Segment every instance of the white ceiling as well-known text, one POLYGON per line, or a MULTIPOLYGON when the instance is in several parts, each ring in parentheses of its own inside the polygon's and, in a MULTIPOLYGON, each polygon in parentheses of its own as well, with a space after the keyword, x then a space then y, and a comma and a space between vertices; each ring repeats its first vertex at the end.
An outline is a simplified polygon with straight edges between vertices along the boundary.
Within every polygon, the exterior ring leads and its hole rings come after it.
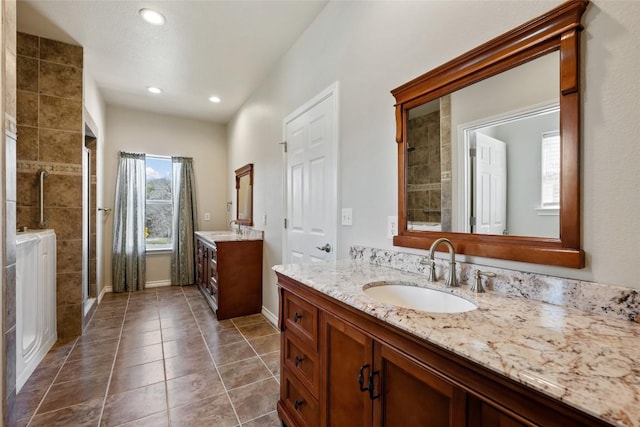
POLYGON ((94 78, 106 103, 122 105, 144 110, 226 123, 267 75, 276 62, 291 46, 325 6, 328 0, 273 0, 145 1, 129 0, 125 1, 81 0, 70 1, 20 0, 18 4, 17 18, 19 31, 83 46, 86 71, 94 78), (152 26, 141 19, 137 11, 143 8, 152 8, 164 14, 168 22, 163 26, 152 26), (146 86, 156 86, 165 90, 160 96, 146 92, 146 86), (218 95, 223 101, 216 105, 207 100, 212 95, 218 95))

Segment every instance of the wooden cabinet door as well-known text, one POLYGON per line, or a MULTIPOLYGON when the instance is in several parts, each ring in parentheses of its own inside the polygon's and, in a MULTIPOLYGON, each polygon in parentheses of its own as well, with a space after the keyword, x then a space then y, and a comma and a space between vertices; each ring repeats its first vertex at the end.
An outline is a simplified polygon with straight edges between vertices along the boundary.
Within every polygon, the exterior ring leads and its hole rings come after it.
POLYGON ((374 378, 376 380, 374 390, 378 396, 374 402, 374 426, 401 427, 423 426, 428 427, 464 427, 466 423, 466 393, 462 390, 416 361, 386 346, 375 342, 374 349, 374 363, 376 367, 374 378))
POLYGON ((515 415, 510 415, 483 401, 475 397, 470 397, 468 404, 468 425, 471 427, 534 427, 536 424, 531 423, 515 415))
POLYGON ((372 366, 372 339, 352 326, 325 313, 322 313, 322 346, 324 365, 324 373, 321 380, 321 406, 324 410, 321 415, 321 425, 329 427, 360 427, 371 426, 372 402, 369 396, 368 390, 361 391, 358 374, 362 373, 362 383, 365 388, 368 384, 372 366))

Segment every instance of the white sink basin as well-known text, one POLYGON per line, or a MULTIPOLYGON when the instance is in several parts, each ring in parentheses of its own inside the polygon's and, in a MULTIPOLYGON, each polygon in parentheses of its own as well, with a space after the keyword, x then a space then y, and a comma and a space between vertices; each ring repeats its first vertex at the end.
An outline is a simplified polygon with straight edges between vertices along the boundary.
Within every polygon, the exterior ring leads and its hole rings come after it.
POLYGON ((471 302, 465 299, 452 294, 436 290, 415 286, 410 283, 394 282, 378 282, 365 285, 363 292, 372 298, 384 303, 434 313, 460 313, 474 310, 478 307, 471 302))

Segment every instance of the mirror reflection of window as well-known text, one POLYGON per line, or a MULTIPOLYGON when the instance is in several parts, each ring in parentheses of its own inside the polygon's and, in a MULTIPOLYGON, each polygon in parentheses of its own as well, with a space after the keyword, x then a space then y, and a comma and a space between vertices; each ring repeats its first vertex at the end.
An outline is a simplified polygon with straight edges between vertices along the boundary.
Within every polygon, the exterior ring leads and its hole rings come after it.
POLYGON ((238 192, 238 219, 242 220, 246 220, 250 219, 251 195, 250 177, 246 175, 240 178, 240 186, 238 192))
POLYGON ((542 165, 541 178, 541 198, 540 209, 554 210, 557 216, 560 202, 560 137, 559 132, 550 132, 542 134, 542 152, 541 161, 542 165))

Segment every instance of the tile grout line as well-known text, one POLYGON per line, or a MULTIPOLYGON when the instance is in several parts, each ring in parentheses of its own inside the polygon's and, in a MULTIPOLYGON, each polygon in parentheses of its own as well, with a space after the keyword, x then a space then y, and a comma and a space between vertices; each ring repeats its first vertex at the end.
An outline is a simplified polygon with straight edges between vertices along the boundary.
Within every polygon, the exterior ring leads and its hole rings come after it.
MULTIPOLYGON (((271 375, 271 376, 280 386, 280 382, 278 379, 274 374, 258 352, 247 338, 243 332, 236 326, 238 329, 240 333, 247 343, 251 348, 271 375)), ((277 330, 274 334, 264 335, 265 336, 280 334, 277 330)), ((235 321, 234 323, 232 318, 232 324, 233 322, 235 327, 235 321)), ((261 337, 257 337, 255 338, 259 338, 261 337)), ((271 324, 270 322, 267 323, 271 324)))
POLYGON ((131 296, 130 291, 127 297, 127 302, 125 306, 125 312, 122 320, 120 333, 118 337, 118 341, 114 355, 111 368, 108 379, 102 406, 100 412, 98 420, 98 426, 102 425, 102 417, 103 417, 111 381, 115 367, 116 360, 118 356, 119 349, 122 338, 122 334, 124 329, 124 325, 128 310, 131 296))
POLYGON ((165 395, 165 402, 167 410, 167 418, 168 426, 171 427, 172 425, 170 409, 169 397, 168 388, 168 378, 166 370, 166 361, 164 349, 163 329, 162 318, 160 313, 160 309, 159 296, 157 291, 155 291, 156 295, 156 307, 158 315, 158 319, 160 327, 160 342, 162 354, 163 368, 164 375, 165 395))
MULTIPOLYGON (((196 321, 196 324, 200 333, 200 335, 205 344, 205 346, 214 365, 214 367, 223 387, 226 396, 231 406, 235 416, 238 423, 237 426, 241 426, 242 424, 234 404, 229 394, 229 390, 228 390, 220 373, 219 369, 215 360, 207 343, 201 328, 199 320, 196 317, 189 301, 185 295, 185 299, 193 316, 196 321)), ((183 294, 184 297, 184 291, 185 290, 181 289, 183 294)), ((236 325, 232 322, 232 323, 237 330, 236 325)), ((238 330, 239 334, 241 332, 238 330)))
POLYGON ((62 369, 67 361, 69 356, 76 347, 79 337, 75 339, 75 340, 69 352, 65 357, 56 374, 53 378, 42 398, 36 407, 34 411, 30 417, 27 423, 27 427, 31 424, 43 402, 53 386, 62 369))

